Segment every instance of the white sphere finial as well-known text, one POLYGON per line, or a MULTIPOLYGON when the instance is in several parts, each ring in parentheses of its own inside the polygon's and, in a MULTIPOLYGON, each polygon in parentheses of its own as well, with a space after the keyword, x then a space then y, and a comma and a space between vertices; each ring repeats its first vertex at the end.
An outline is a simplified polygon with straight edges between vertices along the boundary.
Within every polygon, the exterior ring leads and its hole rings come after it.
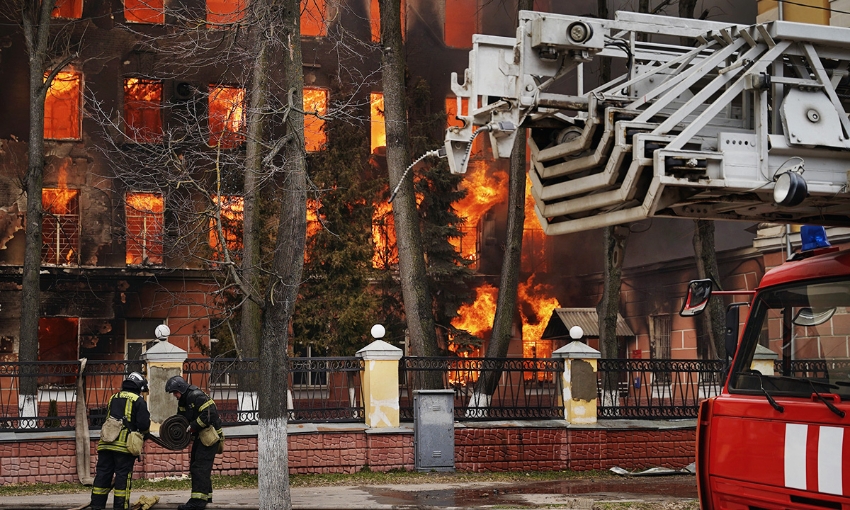
POLYGON ((376 324, 372 326, 371 330, 371 334, 375 339, 379 339, 383 338, 386 332, 384 326, 380 324, 376 324))
POLYGON ((569 333, 570 338, 574 340, 578 340, 582 338, 583 334, 583 329, 579 326, 574 326, 570 328, 569 333))
POLYGON ((170 328, 164 324, 159 324, 155 329, 155 335, 157 339, 161 341, 165 341, 171 333, 170 328))

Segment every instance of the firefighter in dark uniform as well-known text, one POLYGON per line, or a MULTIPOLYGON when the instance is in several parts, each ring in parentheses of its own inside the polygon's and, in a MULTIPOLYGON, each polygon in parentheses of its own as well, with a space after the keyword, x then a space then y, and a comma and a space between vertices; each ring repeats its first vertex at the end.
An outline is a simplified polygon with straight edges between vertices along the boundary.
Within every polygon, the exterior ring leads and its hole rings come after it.
POLYGON ((121 429, 116 440, 109 442, 100 439, 97 447, 98 457, 92 490, 90 508, 94 510, 104 509, 109 493, 112 489, 114 475, 114 495, 113 508, 125 510, 130 507, 130 497, 133 467, 137 457, 129 452, 127 446, 128 435, 132 431, 148 434, 150 427, 150 415, 146 402, 139 394, 148 390, 147 382, 141 374, 133 371, 122 383, 121 391, 111 396, 107 407, 109 415, 122 421, 121 429))
POLYGON ((192 485, 192 490, 190 498, 186 504, 178 506, 178 510, 196 510, 205 508, 208 502, 212 501, 212 492, 211 473, 215 457, 219 450, 219 443, 223 437, 220 420, 215 403, 209 396, 196 386, 190 385, 180 376, 173 376, 166 383, 165 390, 173 395, 178 401, 178 415, 184 416, 189 422, 188 432, 194 436, 190 459, 190 473, 192 485), (208 427, 212 428, 218 436, 219 442, 206 446, 198 435, 208 427))

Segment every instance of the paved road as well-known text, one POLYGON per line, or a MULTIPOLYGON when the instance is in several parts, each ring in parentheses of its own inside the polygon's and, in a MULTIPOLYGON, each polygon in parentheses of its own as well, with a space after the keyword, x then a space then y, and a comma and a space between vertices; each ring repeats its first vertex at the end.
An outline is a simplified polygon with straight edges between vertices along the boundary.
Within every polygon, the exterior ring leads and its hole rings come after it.
MULTIPOLYGON (((434 484, 314 487, 299 487, 291 489, 293 508, 298 509, 372 509, 501 508, 561 508, 590 509, 596 501, 640 501, 653 503, 659 507, 674 508, 681 502, 685 508, 696 498, 695 478, 689 474, 657 477, 633 477, 532 482, 527 484, 512 482, 489 482, 434 484)), ((87 493, 72 494, 8 497, 0 498, 0 509, 26 509, 65 510, 86 504, 89 498, 87 493)), ((258 508, 257 489, 215 490, 214 501, 206 507, 210 510, 252 510, 258 508)), ((160 496, 160 501, 151 510, 173 510, 187 499, 188 491, 143 492, 134 490, 131 498, 134 503, 143 494, 160 496)))

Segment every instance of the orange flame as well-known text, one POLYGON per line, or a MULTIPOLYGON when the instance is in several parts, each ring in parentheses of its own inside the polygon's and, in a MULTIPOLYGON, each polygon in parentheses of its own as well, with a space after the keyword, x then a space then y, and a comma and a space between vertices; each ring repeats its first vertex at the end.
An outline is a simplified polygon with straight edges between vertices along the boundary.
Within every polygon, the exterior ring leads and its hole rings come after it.
POLYGON ((378 147, 386 147, 386 134, 384 108, 384 98, 382 93, 370 93, 370 103, 371 149, 373 154, 378 147))
POLYGON ((451 321, 452 326, 458 329, 462 329, 467 331, 471 334, 480 338, 488 338, 492 328, 492 322, 495 314, 498 294, 498 288, 486 283, 476 289, 476 297, 473 303, 462 305, 458 311, 458 316, 451 321))
POLYGON ((44 188, 42 194, 42 205, 45 212, 49 214, 60 215, 77 214, 76 207, 76 201, 80 191, 76 189, 68 189, 67 184, 67 176, 68 168, 70 164, 69 160, 64 160, 58 170, 57 184, 57 188, 44 188))
POLYGON ((398 255, 393 215, 391 206, 392 205, 380 199, 375 205, 372 221, 373 255, 373 267, 379 269, 386 269, 398 263, 398 255))
MULTIPOLYGON (((239 233, 235 227, 242 224, 244 212, 244 198, 236 195, 223 195, 221 196, 213 196, 213 202, 220 212, 224 245, 231 251, 237 251, 241 249, 242 245, 239 233)), ((210 218, 210 246, 213 250, 213 257, 219 260, 223 258, 220 249, 221 244, 218 237, 218 231, 215 218, 210 218)))
POLYGON ((325 121, 320 117, 327 114, 329 90, 316 88, 305 88, 303 90, 303 107, 305 112, 315 112, 316 115, 309 114, 304 116, 304 128, 305 150, 309 152, 313 152, 321 150, 327 141, 325 130, 324 131, 325 121))
POLYGON ((480 160, 472 160, 469 164, 469 169, 460 186, 467 191, 467 196, 453 205, 464 220, 464 224, 461 228, 462 234, 459 239, 450 239, 450 243, 457 248, 462 257, 468 260, 476 260, 478 256, 477 235, 479 224, 483 216, 497 203, 503 201, 506 192, 508 176, 506 172, 499 170, 491 170, 486 161, 480 160))

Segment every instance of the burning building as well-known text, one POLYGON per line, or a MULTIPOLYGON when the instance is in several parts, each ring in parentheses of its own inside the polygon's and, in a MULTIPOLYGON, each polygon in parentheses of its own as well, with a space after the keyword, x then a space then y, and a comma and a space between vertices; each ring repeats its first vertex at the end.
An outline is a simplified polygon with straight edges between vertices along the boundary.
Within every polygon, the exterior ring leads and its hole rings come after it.
MULTIPOLYGON (((210 325, 218 312, 211 297, 218 285, 211 272, 221 261, 224 246, 238 253, 243 209, 239 187, 232 183, 206 197, 193 196, 172 182, 156 187, 121 177, 155 148, 163 145, 176 121, 198 110, 205 113, 194 134, 210 149, 208 161, 191 160, 176 152, 162 163, 184 169, 210 168, 215 155, 238 154, 244 145, 246 92, 235 71, 211 54, 198 55, 197 65, 184 66, 142 43, 192 19, 200 31, 225 34, 226 25, 244 20, 247 0, 124 1, 92 0, 58 0, 52 22, 79 42, 80 52, 52 81, 45 100, 45 150, 39 355, 43 360, 102 359, 135 359, 144 352, 156 325, 166 321, 172 330, 171 341, 195 357, 210 353, 210 325), (192 250, 174 250, 174 238, 181 197, 204 203, 211 213, 200 222, 192 250), (106 155, 120 137, 120 149, 131 156, 119 161, 106 155), (98 111, 115 125, 96 121, 98 111)), ((564 342, 543 338, 544 329, 557 307, 594 307, 599 300, 602 263, 601 235, 598 231, 547 239, 537 224, 528 199, 523 245, 520 294, 509 356, 546 358, 564 342)), ((5 78, 0 84, 0 318, 0 358, 17 360, 25 200, 21 182, 27 166, 29 112, 25 107, 29 73, 23 35, 13 24, 0 24, 0 72, 5 78)), ((684 329, 674 318, 685 282, 695 274, 690 247, 691 223, 660 220, 628 227, 632 231, 624 261, 622 312, 636 336, 628 351, 663 357, 675 354, 657 335, 684 329)), ((449 90, 449 73, 465 69, 473 33, 513 36, 516 22, 515 6, 478 0, 401 0, 409 73, 430 83, 434 111, 447 111, 447 123, 456 122, 457 100, 449 90)), ((461 236, 451 241, 475 271, 476 300, 462 308, 453 325, 487 341, 492 323, 506 227, 508 162, 493 160, 485 137, 478 137, 464 186, 470 193, 455 207, 465 221, 461 236)), ((314 112, 305 123, 305 151, 321 151, 326 139, 322 120, 333 100, 330 91, 344 66, 356 66, 357 75, 375 75, 381 65, 378 51, 365 52, 357 63, 339 61, 334 38, 351 33, 366 47, 377 42, 378 0, 331 2, 303 1, 302 32, 305 85, 303 111, 314 112)), ((751 258, 730 257, 752 246, 752 235, 741 225, 719 225, 722 272, 751 286, 762 270, 754 253, 751 258)), ((375 207, 373 231, 376 268, 391 268, 398 263, 390 208, 375 207)), ((383 96, 376 80, 362 90, 362 119, 370 119, 371 149, 379 155, 387 141, 383 125, 383 96)), ((564 5, 538 0, 535 9, 572 14, 595 12, 594 2, 575 2, 564 5)), ((311 229, 322 228, 314 204, 308 212, 311 229)), ((678 347, 695 353, 696 343, 683 338, 678 347)))

